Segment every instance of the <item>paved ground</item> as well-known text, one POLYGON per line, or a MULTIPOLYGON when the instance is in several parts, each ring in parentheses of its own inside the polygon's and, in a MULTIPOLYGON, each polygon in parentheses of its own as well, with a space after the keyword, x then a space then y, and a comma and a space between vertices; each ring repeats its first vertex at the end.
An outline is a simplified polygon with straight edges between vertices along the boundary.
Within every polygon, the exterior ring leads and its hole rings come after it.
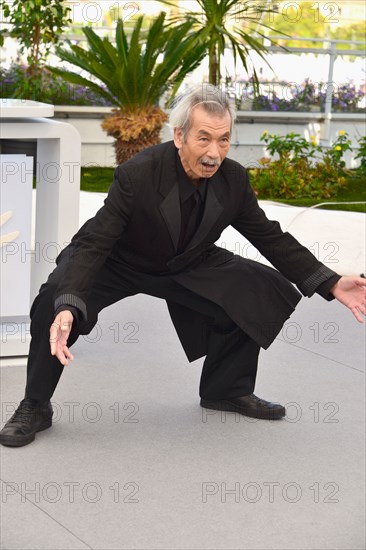
MULTIPOLYGON (((18 449, 1 447, 2 498, 1 505, 2 550, 131 549, 141 550, 246 549, 250 550, 361 549, 365 547, 364 515, 365 351, 365 331, 338 302, 327 303, 318 296, 302 301, 272 346, 261 354, 256 394, 287 404, 287 418, 278 422, 259 421, 199 408, 198 386, 202 360, 189 364, 181 348, 163 301, 139 294, 103 310, 92 334, 80 338, 73 348, 76 360, 67 368, 54 396, 55 421, 52 429, 38 435, 34 444, 18 449)), ((365 270, 362 263, 364 216, 343 213, 331 219, 328 213, 318 212, 309 224, 309 213, 297 217, 289 227, 318 245, 320 254, 332 252, 339 272, 365 270), (339 250, 324 249, 325 243, 337 243, 339 250)), ((2 423, 7 420, 23 393, 25 366, 1 367, 2 389, 2 423)), ((280 219, 284 230, 299 211, 265 205, 270 217, 280 219)), ((255 253, 236 232, 228 230, 222 238, 228 247, 242 246, 240 253, 251 256, 255 253)), ((104 196, 82 194, 81 222, 98 207, 104 196)))

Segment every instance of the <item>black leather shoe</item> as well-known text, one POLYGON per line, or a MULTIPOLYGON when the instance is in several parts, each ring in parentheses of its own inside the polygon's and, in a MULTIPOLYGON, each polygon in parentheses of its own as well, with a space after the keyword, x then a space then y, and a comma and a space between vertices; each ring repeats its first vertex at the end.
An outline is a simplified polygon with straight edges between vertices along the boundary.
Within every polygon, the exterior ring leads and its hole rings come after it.
POLYGON ((44 430, 51 427, 53 411, 50 401, 42 403, 30 398, 25 398, 20 403, 19 407, 5 425, 0 433, 0 443, 6 446, 24 446, 34 441, 36 432, 44 430))
POLYGON ((211 400, 201 399, 200 403, 202 407, 209 409, 224 411, 237 412, 245 416, 256 418, 272 420, 280 419, 285 416, 286 412, 285 407, 277 403, 269 402, 259 398, 253 394, 224 400, 211 400))

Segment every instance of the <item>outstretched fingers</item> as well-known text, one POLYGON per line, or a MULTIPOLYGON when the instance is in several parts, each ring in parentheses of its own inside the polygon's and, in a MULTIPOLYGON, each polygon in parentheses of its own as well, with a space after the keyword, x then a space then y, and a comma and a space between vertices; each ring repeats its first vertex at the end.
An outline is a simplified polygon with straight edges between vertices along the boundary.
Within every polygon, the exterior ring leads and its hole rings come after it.
POLYGON ((73 318, 71 312, 66 310, 57 315, 50 328, 50 339, 49 337, 51 355, 56 356, 62 365, 67 366, 68 364, 68 359, 73 360, 74 357, 67 346, 67 341, 71 331, 73 318))
POLYGON ((365 310, 366 309, 362 306, 355 306, 350 308, 353 314, 357 320, 358 322, 363 323, 364 321, 361 315, 360 311, 362 311, 364 315, 366 315, 365 310))
POLYGON ((53 322, 50 328, 50 336, 49 340, 50 344, 51 355, 55 355, 56 353, 57 348, 57 344, 59 337, 58 333, 59 331, 59 326, 57 323, 53 322))

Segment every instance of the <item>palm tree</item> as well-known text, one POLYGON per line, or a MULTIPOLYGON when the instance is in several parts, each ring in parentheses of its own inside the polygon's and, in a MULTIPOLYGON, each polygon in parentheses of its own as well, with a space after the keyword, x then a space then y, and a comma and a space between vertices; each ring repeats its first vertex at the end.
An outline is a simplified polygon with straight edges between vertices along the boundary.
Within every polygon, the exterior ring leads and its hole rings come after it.
MULTIPOLYGON (((254 51, 266 61, 265 56, 269 52, 263 44, 263 39, 269 37, 258 31, 260 27, 272 29, 261 20, 264 13, 274 12, 260 3, 246 2, 242 3, 235 0, 196 0, 202 11, 185 11, 184 16, 186 22, 190 22, 192 29, 192 34, 201 44, 205 44, 207 53, 209 57, 209 82, 214 85, 219 85, 222 79, 221 68, 221 57, 224 53, 225 47, 231 46, 235 64, 238 55, 246 71, 249 75, 248 59, 250 61, 250 50, 254 51), (235 23, 228 24, 230 20, 235 23)), ((253 69, 253 79, 256 86, 258 86, 258 77, 254 66, 253 69)), ((171 17, 170 23, 176 28, 179 17, 171 17)), ((158 0, 163 4, 172 6, 176 4, 170 0, 158 0)))
POLYGON ((127 36, 122 19, 118 20, 116 28, 115 46, 106 38, 101 38, 89 27, 82 28, 88 43, 88 50, 70 44, 70 49, 58 48, 57 53, 60 58, 89 73, 90 79, 72 71, 48 66, 49 70, 74 84, 80 84, 91 88, 116 105, 112 114, 103 121, 102 126, 115 140, 116 160, 118 164, 127 160, 143 149, 160 141, 159 134, 168 115, 158 106, 160 97, 167 91, 169 100, 173 98, 186 75, 198 66, 205 54, 205 45, 196 43, 195 37, 189 35, 190 25, 188 21, 178 28, 168 27, 164 24, 166 14, 162 11, 152 22, 147 32, 142 31, 143 16, 139 17, 131 33, 127 36))

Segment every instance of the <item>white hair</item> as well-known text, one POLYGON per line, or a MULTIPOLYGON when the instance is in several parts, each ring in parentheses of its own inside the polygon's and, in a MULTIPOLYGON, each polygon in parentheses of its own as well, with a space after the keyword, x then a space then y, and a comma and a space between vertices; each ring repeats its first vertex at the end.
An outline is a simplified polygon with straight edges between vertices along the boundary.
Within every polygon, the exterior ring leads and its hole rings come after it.
POLYGON ((231 119, 231 131, 232 133, 236 113, 234 107, 230 104, 229 99, 225 91, 211 84, 204 83, 196 86, 190 89, 185 93, 177 97, 174 103, 169 119, 171 126, 182 130, 184 140, 192 124, 192 112, 195 107, 199 105, 203 107, 208 113, 224 116, 227 111, 230 115, 231 119))

